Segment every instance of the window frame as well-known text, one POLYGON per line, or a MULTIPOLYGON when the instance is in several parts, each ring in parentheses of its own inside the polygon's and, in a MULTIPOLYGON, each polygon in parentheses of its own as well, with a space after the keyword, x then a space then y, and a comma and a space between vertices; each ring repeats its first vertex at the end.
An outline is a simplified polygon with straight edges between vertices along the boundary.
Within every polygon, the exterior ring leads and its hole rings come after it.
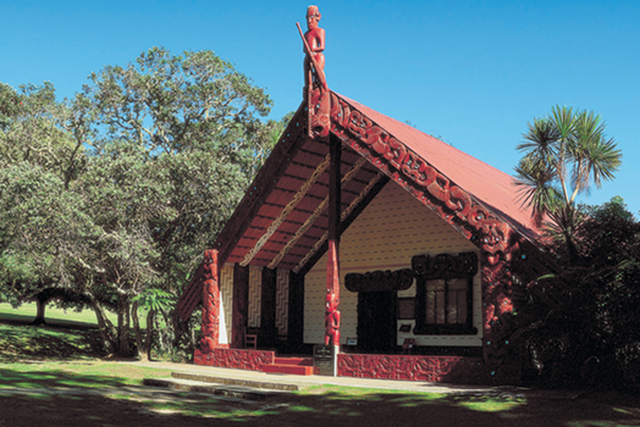
POLYGON ((412 332, 416 335, 477 335, 478 329, 473 324, 473 280, 478 270, 477 255, 473 252, 466 252, 455 255, 443 253, 432 257, 428 255, 420 255, 412 258, 412 265, 416 280, 415 319, 415 326, 412 332), (446 298, 448 293, 447 281, 454 279, 466 279, 467 284, 466 291, 466 319, 464 323, 448 323, 440 324, 427 322, 427 282, 434 280, 443 280, 445 284, 445 309, 444 318, 446 323, 448 316, 448 306, 446 298))

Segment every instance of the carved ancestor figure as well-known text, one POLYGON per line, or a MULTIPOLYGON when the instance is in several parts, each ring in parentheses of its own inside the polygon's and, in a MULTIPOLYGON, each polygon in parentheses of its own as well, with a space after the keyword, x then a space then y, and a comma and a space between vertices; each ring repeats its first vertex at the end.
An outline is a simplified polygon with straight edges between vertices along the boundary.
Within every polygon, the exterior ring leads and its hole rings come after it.
POLYGON ((324 72, 325 58, 323 52, 325 48, 325 30, 319 27, 318 23, 321 18, 321 15, 317 6, 312 5, 308 7, 306 17, 308 30, 304 35, 306 42, 304 50, 306 54, 304 62, 305 80, 305 86, 308 87, 312 84, 314 71, 320 87, 327 91, 328 89, 324 72))
POLYGON ((325 313, 325 346, 330 344, 338 346, 340 342, 340 320, 341 316, 338 307, 340 302, 339 298, 340 290, 340 283, 338 247, 336 240, 329 240, 328 245, 327 280, 326 310, 325 313))
POLYGON ((340 312, 337 308, 339 304, 339 300, 335 293, 328 292, 326 298, 325 330, 325 345, 339 345, 340 341, 340 312))
POLYGON ((304 74, 305 78, 304 99, 308 106, 309 123, 308 131, 310 138, 325 138, 329 135, 330 127, 330 95, 324 71, 325 60, 323 52, 325 48, 325 31, 317 25, 321 15, 317 6, 309 6, 307 10, 307 32, 303 34, 298 23, 298 28, 303 39, 305 56, 304 63, 304 74))
POLYGON ((204 260, 204 273, 203 294, 202 301, 203 305, 202 322, 202 332, 203 336, 200 344, 201 350, 206 353, 211 352, 216 348, 218 343, 219 294, 218 271, 218 254, 216 250, 206 250, 204 260))

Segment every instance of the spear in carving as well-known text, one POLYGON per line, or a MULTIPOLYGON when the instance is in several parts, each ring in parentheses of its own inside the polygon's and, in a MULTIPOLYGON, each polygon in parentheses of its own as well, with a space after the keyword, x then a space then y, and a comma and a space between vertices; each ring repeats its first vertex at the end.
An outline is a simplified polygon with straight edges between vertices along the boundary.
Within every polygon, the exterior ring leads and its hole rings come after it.
POLYGON ((295 23, 298 29, 304 44, 307 54, 312 62, 313 66, 316 71, 317 76, 323 88, 328 92, 328 87, 324 73, 322 69, 318 66, 317 62, 314 57, 312 50, 310 48, 299 23, 295 23))

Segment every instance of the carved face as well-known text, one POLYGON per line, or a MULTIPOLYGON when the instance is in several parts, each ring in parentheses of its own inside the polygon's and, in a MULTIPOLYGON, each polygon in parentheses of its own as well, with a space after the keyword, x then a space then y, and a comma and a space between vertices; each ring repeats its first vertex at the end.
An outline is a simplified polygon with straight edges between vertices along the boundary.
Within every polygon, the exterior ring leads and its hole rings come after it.
POLYGON ((339 304, 339 300, 337 299, 335 294, 331 293, 327 293, 326 298, 326 306, 327 310, 331 312, 337 309, 337 307, 339 304))
POLYGON ((321 16, 317 6, 309 6, 307 12, 307 16, 306 16, 308 28, 310 30, 315 29, 318 25, 318 21, 320 20, 321 16))

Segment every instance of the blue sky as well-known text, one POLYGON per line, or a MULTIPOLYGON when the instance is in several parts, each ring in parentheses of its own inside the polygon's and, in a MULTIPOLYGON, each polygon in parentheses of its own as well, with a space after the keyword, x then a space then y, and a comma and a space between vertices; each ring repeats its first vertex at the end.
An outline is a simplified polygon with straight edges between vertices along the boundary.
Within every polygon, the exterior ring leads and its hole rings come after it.
MULTIPOLYGON (((529 120, 548 114, 555 104, 595 111, 607 122, 608 135, 616 140, 623 153, 623 165, 613 182, 605 183, 601 190, 594 189, 583 201, 596 205, 620 194, 637 217, 640 210, 640 73, 640 1, 539 0, 535 1, 318 1, 322 16, 320 24, 327 31, 326 72, 330 88, 394 118, 409 123, 510 174, 520 157, 516 149, 529 120)), ((12 85, 50 81, 57 87, 59 98, 70 97, 86 83, 88 75, 106 65, 126 64, 152 46, 163 46, 174 52, 211 49, 269 92, 274 102, 271 118, 278 118, 298 107, 302 97, 302 47, 295 23, 303 25, 308 0, 271 2, 242 0, 226 1, 185 0, 175 1, 66 1, 22 0, 18 2, 0 2, 0 81, 12 85)))

